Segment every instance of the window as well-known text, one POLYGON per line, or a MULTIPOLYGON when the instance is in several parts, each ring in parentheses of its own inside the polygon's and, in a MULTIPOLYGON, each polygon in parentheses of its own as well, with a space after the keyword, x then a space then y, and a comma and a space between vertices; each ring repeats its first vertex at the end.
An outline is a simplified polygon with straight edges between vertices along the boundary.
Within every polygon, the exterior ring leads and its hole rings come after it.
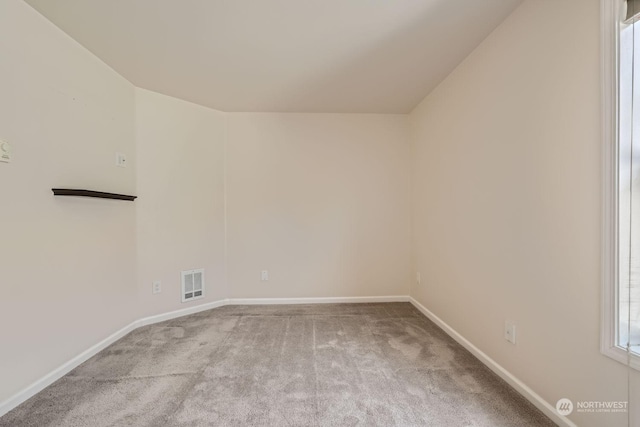
POLYGON ((619 54, 619 109, 617 170, 618 186, 618 263, 618 322, 617 345, 625 348, 629 342, 632 351, 640 353, 640 345, 640 258, 640 189, 640 118, 640 113, 634 111, 634 106, 640 107, 640 94, 640 87, 635 88, 635 81, 640 85, 640 69, 634 67, 634 57, 640 58, 640 23, 632 21, 628 24, 623 24, 620 31, 619 54))
POLYGON ((603 287, 603 318, 602 351, 615 359, 640 369, 640 0, 602 0, 603 82, 604 180, 603 287))

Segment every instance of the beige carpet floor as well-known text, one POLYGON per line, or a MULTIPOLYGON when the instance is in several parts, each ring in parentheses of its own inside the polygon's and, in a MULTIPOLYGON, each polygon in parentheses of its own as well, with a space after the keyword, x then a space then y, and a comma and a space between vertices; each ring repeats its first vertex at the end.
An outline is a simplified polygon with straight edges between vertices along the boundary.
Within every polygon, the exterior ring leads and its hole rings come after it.
POLYGON ((39 426, 452 426, 551 426, 555 424, 408 303, 275 306, 227 306, 138 329, 112 345, 0 419, 1 427, 39 426))

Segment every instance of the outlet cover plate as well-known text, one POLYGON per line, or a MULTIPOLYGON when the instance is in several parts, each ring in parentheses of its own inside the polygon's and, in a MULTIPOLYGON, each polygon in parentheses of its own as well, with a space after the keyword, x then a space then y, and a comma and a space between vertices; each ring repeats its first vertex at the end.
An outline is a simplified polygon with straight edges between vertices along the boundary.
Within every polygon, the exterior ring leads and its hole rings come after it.
POLYGON ((504 339, 513 344, 516 344, 516 327, 513 321, 511 321, 507 320, 506 322, 505 320, 504 339))
POLYGON ((116 166, 124 168, 126 168, 126 165, 127 161, 126 156, 124 153, 116 152, 116 166))

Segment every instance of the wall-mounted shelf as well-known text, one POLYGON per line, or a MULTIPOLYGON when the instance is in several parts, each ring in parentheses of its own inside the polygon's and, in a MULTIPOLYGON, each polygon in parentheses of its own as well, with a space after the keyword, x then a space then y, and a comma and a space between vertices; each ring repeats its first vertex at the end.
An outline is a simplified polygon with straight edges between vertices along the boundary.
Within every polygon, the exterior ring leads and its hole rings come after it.
POLYGON ((101 192, 89 190, 79 189, 75 189, 53 188, 52 191, 55 196, 65 196, 88 197, 110 199, 133 201, 138 197, 136 196, 126 195, 120 194, 101 192))

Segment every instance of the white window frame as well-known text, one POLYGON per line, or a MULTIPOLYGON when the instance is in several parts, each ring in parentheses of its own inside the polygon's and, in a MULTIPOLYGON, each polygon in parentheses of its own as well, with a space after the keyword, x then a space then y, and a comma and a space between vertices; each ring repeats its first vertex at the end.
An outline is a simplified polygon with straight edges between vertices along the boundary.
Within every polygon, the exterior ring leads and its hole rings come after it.
POLYGON ((640 356, 628 352, 616 343, 618 319, 617 312, 618 290, 618 240, 617 225, 618 211, 618 96, 619 70, 619 23, 623 0, 601 0, 601 67, 602 83, 601 87, 602 105, 602 138, 603 142, 602 187, 603 208, 602 215, 603 222, 602 235, 602 287, 601 352, 606 355, 624 364, 640 370, 640 356))

